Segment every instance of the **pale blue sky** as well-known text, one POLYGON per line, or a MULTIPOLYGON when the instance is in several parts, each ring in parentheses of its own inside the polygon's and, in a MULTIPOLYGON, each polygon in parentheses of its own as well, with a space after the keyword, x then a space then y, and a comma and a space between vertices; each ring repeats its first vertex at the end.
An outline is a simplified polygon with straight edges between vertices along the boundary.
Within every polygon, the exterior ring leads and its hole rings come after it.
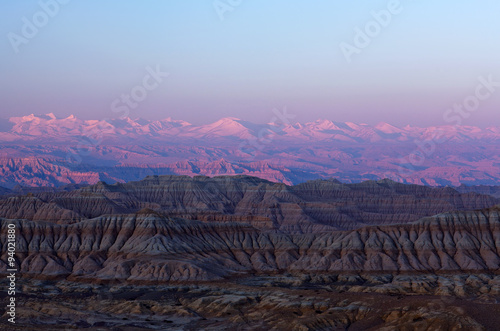
MULTIPOLYGON (((353 44, 356 26, 362 29, 373 19, 371 12, 387 9, 389 1, 342 1, 244 0, 220 19, 211 0, 201 1, 172 0, 168 1, 122 1, 73 0, 66 4, 25 44, 20 44, 16 54, 8 37, 11 32, 22 36, 23 16, 30 20, 42 10, 40 4, 57 0, 33 1, 0 1, 0 117, 52 112, 59 116, 75 115, 85 118, 115 117, 110 106, 114 100, 142 82, 147 67, 159 66, 171 74, 129 113, 131 117, 158 118, 172 117, 200 124, 229 115, 256 122, 268 122, 273 115, 272 108, 285 106, 301 122, 323 118, 334 120, 374 123, 384 121, 400 125, 442 125, 444 110, 474 93, 478 77, 492 75, 500 82, 500 37, 500 1, 399 1, 403 12, 392 16, 391 22, 347 63, 339 45, 343 42, 353 44)), ((500 88, 463 123, 483 126, 500 124, 499 116, 500 88)))

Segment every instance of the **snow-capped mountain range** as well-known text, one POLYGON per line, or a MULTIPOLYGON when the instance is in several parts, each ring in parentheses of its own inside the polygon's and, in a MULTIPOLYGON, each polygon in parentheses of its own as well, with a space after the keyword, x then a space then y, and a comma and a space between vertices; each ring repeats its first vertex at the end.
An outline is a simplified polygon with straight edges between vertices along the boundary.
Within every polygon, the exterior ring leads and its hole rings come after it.
POLYGON ((305 123, 279 123, 259 124, 230 117, 205 125, 194 125, 182 120, 167 119, 154 121, 141 119, 83 120, 73 116, 58 119, 54 114, 30 115, 0 121, 0 186, 11 188, 17 185, 30 186, 58 186, 66 184, 95 183, 101 179, 109 182, 139 180, 148 175, 176 174, 208 176, 246 174, 289 184, 294 184, 317 178, 335 178, 344 182, 354 182, 371 179, 377 180, 387 178, 401 182, 432 185, 486 184, 500 185, 500 127, 480 128, 471 126, 399 127, 386 123, 373 125, 321 120, 305 123))
POLYGON ((132 138, 151 138, 168 137, 201 139, 225 137, 235 139, 244 139, 261 138, 265 140, 271 136, 289 140, 297 139, 313 141, 374 142, 381 141, 408 141, 416 139, 426 140, 435 138, 436 132, 452 140, 460 141, 479 140, 483 139, 496 140, 500 139, 500 127, 492 127, 484 129, 471 126, 463 126, 459 127, 448 125, 424 128, 407 125, 401 128, 382 122, 376 125, 360 124, 349 122, 336 122, 324 119, 306 123, 255 124, 247 121, 232 117, 227 117, 206 125, 194 125, 185 121, 168 118, 161 120, 130 119, 132 118, 104 120, 83 120, 72 115, 65 118, 57 118, 53 113, 43 115, 31 115, 19 117, 13 117, 4 122, 0 127, 0 141, 30 140, 44 138, 53 140, 89 136, 118 136, 132 138))

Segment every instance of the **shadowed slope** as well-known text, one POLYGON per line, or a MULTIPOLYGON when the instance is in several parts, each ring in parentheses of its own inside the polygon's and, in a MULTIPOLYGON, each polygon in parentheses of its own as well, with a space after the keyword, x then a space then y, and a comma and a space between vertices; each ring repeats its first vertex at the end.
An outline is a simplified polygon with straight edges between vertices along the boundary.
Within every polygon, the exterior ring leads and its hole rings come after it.
POLYGON ((153 176, 137 182, 109 185, 103 182, 72 191, 52 192, 40 192, 25 196, 0 198, 0 217, 13 219, 46 220, 64 224, 111 214, 121 214, 134 213, 144 208, 149 208, 165 216, 209 222, 238 222, 247 223, 257 228, 278 230, 285 233, 312 233, 324 231, 355 229, 369 224, 378 225, 411 222, 424 217, 452 210, 471 210, 494 206, 499 200, 490 196, 471 192, 462 194, 451 188, 436 188, 396 183, 388 180, 363 182, 358 184, 343 184, 337 181, 317 180, 293 186, 275 183, 249 176, 194 177, 182 176, 153 176))
MULTIPOLYGON (((43 222, 17 221, 18 233, 17 255, 21 261, 21 273, 36 276, 66 276, 96 280, 115 279, 158 281, 181 281, 214 280, 241 273, 290 271, 303 272, 373 272, 458 271, 462 272, 479 271, 497 271, 500 264, 500 231, 499 208, 479 211, 446 213, 423 219, 412 224, 365 227, 358 230, 304 235, 290 235, 265 232, 243 224, 223 224, 165 218, 154 212, 144 210, 134 215, 104 216, 67 225, 43 222)), ((7 231, 7 223, 12 221, 2 220, 2 252, 6 252, 5 235, 7 231)), ((1 270, 6 272, 6 265, 2 263, 1 270)))

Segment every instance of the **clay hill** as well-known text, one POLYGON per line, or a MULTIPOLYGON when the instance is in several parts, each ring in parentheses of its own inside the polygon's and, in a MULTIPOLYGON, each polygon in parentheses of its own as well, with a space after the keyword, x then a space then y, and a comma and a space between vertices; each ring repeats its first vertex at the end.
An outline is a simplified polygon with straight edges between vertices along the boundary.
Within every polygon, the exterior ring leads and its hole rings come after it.
MULTIPOLYGON (((357 230, 307 234, 286 234, 263 231, 241 223, 208 223, 162 217, 154 213, 145 211, 131 215, 108 215, 81 222, 66 225, 22 220, 16 222, 20 232, 17 255, 21 262, 21 272, 32 277, 68 277, 68 279, 93 281, 106 280, 149 281, 153 282, 222 280, 231 276, 251 273, 302 272, 376 272, 380 273, 413 272, 482 272, 497 271, 500 264, 499 247, 500 230, 499 209, 481 210, 482 211, 446 213, 408 224, 363 227, 357 230)), ((6 233, 8 221, 2 219, 2 231, 6 233)), ((0 271, 6 272, 7 265, 3 262, 0 271)))
POLYGON ((437 188, 402 184, 386 180, 347 184, 332 180, 315 180, 291 187, 248 176, 216 177, 159 176, 124 184, 99 184, 62 192, 37 192, 14 196, 6 194, 0 202, 2 262, 0 271, 6 274, 6 236, 8 224, 17 224, 17 260, 19 264, 19 329, 60 327, 79 328, 164 329, 195 330, 199 329, 284 330, 486 330, 498 325, 500 294, 500 213, 497 197, 473 192, 461 193, 451 188, 437 188))
POLYGON ((402 184, 388 180, 370 181, 354 184, 344 184, 336 180, 316 180, 292 186, 247 176, 221 176, 212 178, 203 176, 150 176, 141 181, 108 185, 104 182, 72 190, 67 187, 61 190, 44 191, 39 189, 20 196, 8 195, 0 199, 0 217, 11 219, 23 219, 67 224, 107 215, 134 214, 148 209, 164 217, 223 223, 245 223, 260 229, 277 230, 286 233, 309 233, 313 232, 354 229, 367 225, 378 225, 413 222, 423 217, 448 211, 481 209, 498 204, 500 200, 489 195, 472 192, 460 193, 450 187, 431 187, 402 184))

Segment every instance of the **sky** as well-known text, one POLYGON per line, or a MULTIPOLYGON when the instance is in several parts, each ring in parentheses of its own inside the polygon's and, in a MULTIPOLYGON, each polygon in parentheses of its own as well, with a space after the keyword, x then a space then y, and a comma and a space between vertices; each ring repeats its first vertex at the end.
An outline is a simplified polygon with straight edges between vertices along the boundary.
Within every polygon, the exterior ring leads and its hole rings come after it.
POLYGON ((0 8, 0 117, 53 113, 60 118, 73 114, 86 120, 128 116, 135 118, 158 119, 170 117, 198 124, 209 123, 223 117, 235 117, 258 123, 267 123, 274 117, 273 109, 286 109, 299 123, 321 119, 373 124, 386 121, 392 124, 425 126, 446 124, 445 115, 448 109, 467 100, 474 106, 471 111, 451 113, 461 117, 463 125, 500 126, 499 107, 500 58, 500 2, 496 0, 465 1, 393 0, 388 1, 212 0, 198 1, 172 0, 128 1, 67 0, 13 1, 1 0, 0 8), (474 105, 474 96, 481 81, 490 81, 489 91, 474 105))

